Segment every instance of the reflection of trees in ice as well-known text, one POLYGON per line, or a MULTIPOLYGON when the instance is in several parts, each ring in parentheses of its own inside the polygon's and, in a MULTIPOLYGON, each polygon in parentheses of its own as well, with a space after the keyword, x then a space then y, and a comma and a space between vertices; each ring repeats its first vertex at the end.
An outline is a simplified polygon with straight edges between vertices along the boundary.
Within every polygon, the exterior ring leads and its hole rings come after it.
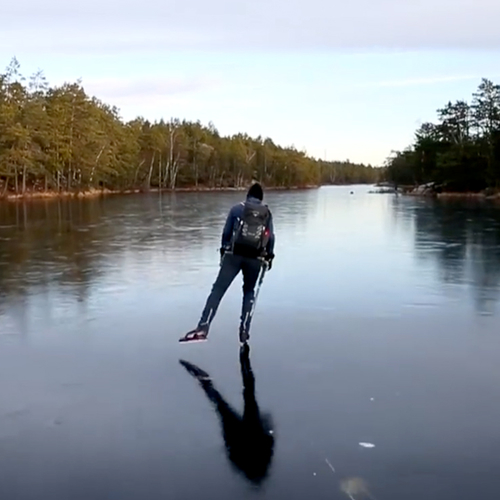
POLYGON ((418 259, 426 261, 430 259, 438 264, 439 278, 446 284, 460 285, 471 290, 476 309, 480 314, 492 314, 500 296, 500 211, 498 207, 478 202, 427 200, 416 200, 403 206, 399 202, 394 207, 397 212, 405 211, 410 213, 413 224, 415 253, 418 259))

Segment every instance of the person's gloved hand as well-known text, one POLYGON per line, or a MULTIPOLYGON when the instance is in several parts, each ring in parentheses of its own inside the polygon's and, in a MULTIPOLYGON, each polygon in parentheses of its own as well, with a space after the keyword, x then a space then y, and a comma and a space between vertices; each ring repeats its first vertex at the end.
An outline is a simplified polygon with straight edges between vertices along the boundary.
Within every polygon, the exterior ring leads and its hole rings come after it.
POLYGON ((271 253, 272 254, 267 254, 265 259, 267 263, 268 269, 269 270, 273 269, 272 268, 272 264, 275 256, 271 253))
POLYGON ((226 248, 222 247, 220 249, 220 265, 222 265, 223 259, 225 254, 227 250, 226 248))

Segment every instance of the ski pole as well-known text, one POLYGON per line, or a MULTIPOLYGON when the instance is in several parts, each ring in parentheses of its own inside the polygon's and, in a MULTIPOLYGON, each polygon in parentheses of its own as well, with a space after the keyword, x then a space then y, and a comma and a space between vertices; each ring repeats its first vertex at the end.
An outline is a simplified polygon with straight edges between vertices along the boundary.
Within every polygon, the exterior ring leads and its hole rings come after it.
POLYGON ((263 280, 268 267, 267 261, 263 260, 260 273, 260 278, 258 282, 257 289, 255 293, 252 308, 250 314, 250 320, 253 316, 257 300, 263 280))

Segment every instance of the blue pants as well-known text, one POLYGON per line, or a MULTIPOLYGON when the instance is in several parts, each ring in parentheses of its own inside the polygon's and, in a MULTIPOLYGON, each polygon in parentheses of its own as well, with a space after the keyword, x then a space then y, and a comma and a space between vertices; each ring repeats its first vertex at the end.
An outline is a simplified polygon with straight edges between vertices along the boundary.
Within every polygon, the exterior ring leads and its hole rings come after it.
POLYGON ((207 301, 200 320, 198 326, 209 326, 213 319, 224 295, 236 276, 242 271, 243 277, 243 299, 241 317, 241 326, 247 331, 249 331, 255 294, 255 288, 261 268, 261 260, 254 258, 250 258, 227 253, 223 257, 221 266, 217 277, 207 301))

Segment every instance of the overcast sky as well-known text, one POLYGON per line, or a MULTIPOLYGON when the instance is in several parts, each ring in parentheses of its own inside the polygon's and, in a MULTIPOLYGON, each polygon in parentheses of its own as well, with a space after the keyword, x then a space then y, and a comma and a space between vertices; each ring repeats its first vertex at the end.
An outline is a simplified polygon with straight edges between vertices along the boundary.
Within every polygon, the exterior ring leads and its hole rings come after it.
POLYGON ((351 0, 347 2, 311 0, 254 0, 250 2, 192 0, 92 1, 73 3, 66 0, 26 0, 2 5, 0 24, 0 66, 5 66, 16 55, 25 75, 41 68, 52 85, 81 78, 86 91, 118 107, 126 120, 139 115, 151 119, 175 117, 214 122, 221 133, 247 132, 253 135, 269 136, 283 145, 293 144, 315 156, 380 164, 393 149, 404 148, 412 139, 414 130, 421 122, 434 119, 436 109, 450 100, 469 98, 483 76, 500 82, 500 2, 492 0, 351 0))

